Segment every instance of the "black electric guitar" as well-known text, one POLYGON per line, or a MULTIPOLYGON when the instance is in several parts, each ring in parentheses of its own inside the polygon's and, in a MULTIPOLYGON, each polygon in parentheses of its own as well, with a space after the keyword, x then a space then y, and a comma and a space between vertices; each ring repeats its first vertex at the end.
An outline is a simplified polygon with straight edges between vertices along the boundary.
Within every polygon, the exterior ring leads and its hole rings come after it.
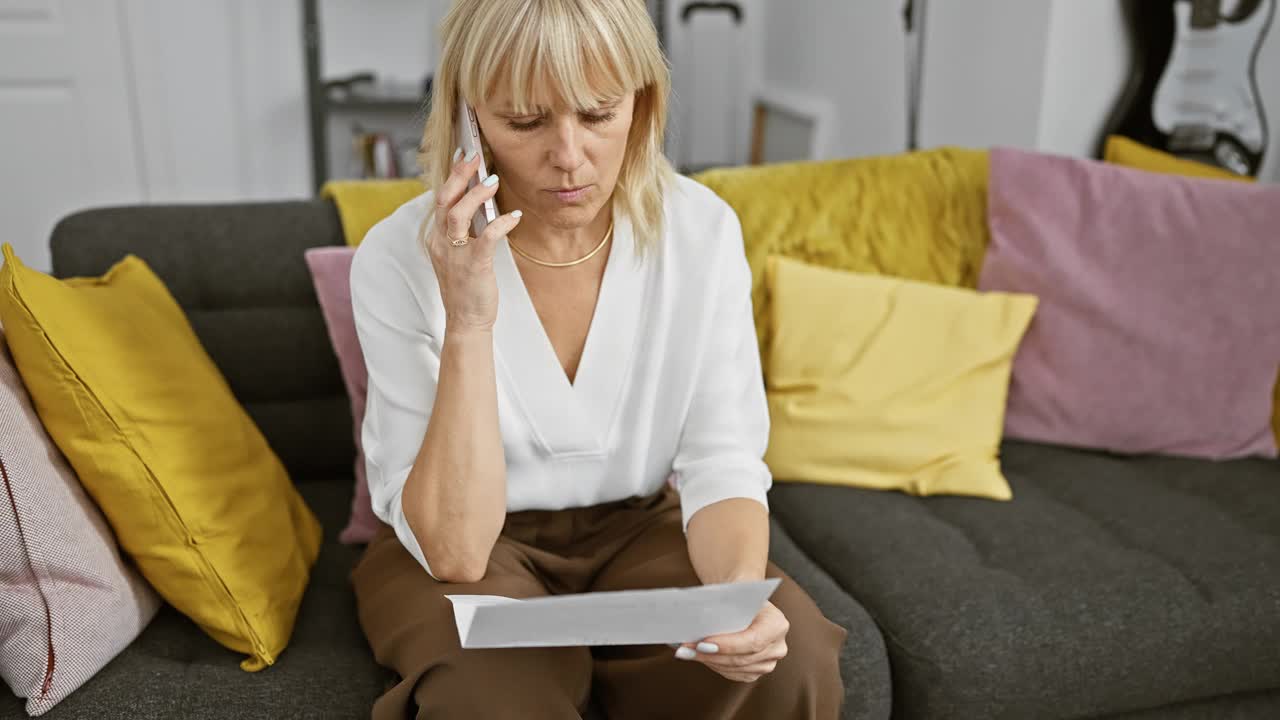
POLYGON ((1129 0, 1123 4, 1136 59, 1133 73, 1102 136, 1118 134, 1179 156, 1218 166, 1240 175, 1256 176, 1268 146, 1268 126, 1255 79, 1256 56, 1269 30, 1278 0, 1129 0))

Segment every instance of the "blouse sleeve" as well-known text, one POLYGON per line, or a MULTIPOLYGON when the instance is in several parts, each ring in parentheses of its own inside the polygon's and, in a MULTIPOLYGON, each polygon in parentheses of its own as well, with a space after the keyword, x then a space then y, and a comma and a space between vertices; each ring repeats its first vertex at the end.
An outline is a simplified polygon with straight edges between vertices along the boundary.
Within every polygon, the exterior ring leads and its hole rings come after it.
POLYGON ((361 437, 373 514, 393 528, 400 542, 434 579, 420 545, 409 527, 402 505, 402 492, 422 443, 435 398, 440 362, 438 341, 428 333, 425 314, 415 297, 404 269, 388 252, 362 245, 353 258, 350 281, 354 322, 368 373, 366 405, 361 437))
POLYGON ((698 366, 695 388, 674 462, 685 530, 692 516, 704 507, 728 498, 747 498, 758 501, 768 509, 767 494, 773 478, 763 459, 768 440, 770 424, 751 301, 752 275, 744 253, 741 226, 736 214, 727 206, 717 229, 719 282, 713 300, 714 304, 706 331, 710 335, 698 366))

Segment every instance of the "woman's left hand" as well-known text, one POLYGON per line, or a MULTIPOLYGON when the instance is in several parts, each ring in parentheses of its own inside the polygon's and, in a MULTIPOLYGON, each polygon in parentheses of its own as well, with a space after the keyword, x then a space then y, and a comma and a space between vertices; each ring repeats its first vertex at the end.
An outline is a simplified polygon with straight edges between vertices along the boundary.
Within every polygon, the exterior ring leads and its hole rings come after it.
POLYGON ((790 624, 781 611, 771 603, 766 603, 748 627, 739 632, 708 637, 697 643, 686 643, 677 650, 676 657, 683 660, 696 660, 728 679, 740 682, 752 682, 773 671, 777 663, 788 653, 785 639, 790 624))

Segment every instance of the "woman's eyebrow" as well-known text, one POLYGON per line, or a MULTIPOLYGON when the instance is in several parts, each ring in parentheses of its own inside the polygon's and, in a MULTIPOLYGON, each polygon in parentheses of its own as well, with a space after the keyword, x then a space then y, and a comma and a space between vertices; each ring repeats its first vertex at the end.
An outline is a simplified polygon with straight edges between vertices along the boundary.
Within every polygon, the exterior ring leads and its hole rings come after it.
MULTIPOLYGON (((540 106, 531 107, 524 112, 518 112, 512 105, 501 105, 496 108, 494 112, 499 115, 511 117, 520 117, 543 114, 548 111, 540 106)), ((600 99, 592 106, 580 108, 578 112, 588 112, 606 108, 611 108, 617 106, 623 101, 622 97, 600 99)))
POLYGON ((516 116, 516 117, 540 114, 545 111, 538 107, 529 108, 524 112, 519 112, 513 107, 508 105, 497 108, 496 112, 501 115, 516 116))
MULTIPOLYGON (((532 105, 526 113, 517 113, 515 106, 509 104, 504 105, 499 105, 494 109, 495 113, 510 115, 535 115, 541 113, 545 113, 548 109, 540 105, 532 105)), ((594 105, 585 106, 579 110, 594 110, 600 108, 613 108, 614 105, 620 105, 623 99, 622 95, 615 97, 596 97, 594 105)))

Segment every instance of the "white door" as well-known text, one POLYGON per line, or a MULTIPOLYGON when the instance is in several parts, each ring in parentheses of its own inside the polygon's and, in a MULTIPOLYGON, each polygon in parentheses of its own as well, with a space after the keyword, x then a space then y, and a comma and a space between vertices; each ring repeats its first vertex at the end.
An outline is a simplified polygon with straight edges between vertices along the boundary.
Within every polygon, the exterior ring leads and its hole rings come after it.
POLYGON ((672 98, 669 110, 667 153, 679 168, 693 170, 710 166, 742 164, 746 161, 753 95, 757 84, 758 31, 762 3, 757 0, 733 0, 726 2, 692 2, 688 0, 666 0, 666 29, 667 51, 672 69, 672 98))
POLYGON ((0 217, 4 230, 0 242, 10 242, 25 265, 45 271, 50 269, 48 242, 53 225, 64 215, 90 206, 142 202, 146 193, 138 159, 136 127, 121 8, 118 0, 0 0, 0 217))

